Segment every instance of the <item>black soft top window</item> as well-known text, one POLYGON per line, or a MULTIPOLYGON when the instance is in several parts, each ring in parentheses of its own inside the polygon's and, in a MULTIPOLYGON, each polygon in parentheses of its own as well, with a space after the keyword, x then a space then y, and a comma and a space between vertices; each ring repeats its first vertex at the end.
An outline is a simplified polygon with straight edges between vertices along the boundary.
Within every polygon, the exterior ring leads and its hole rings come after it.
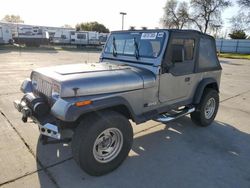
POLYGON ((200 38, 199 53, 199 69, 201 70, 210 69, 214 69, 220 67, 217 57, 216 51, 215 49, 215 45, 213 40, 207 37, 202 37, 200 38))
POLYGON ((174 46, 178 45, 183 46, 184 52, 184 60, 187 61, 193 60, 194 53, 195 41, 194 39, 190 38, 173 38, 171 44, 172 45, 176 45, 174 46))

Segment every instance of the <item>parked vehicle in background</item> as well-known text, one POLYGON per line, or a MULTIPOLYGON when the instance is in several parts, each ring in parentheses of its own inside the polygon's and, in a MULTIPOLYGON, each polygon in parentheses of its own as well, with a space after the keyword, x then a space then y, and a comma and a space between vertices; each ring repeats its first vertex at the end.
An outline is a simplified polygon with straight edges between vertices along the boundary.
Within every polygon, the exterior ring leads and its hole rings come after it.
POLYGON ((99 63, 86 63, 42 68, 32 71, 31 76, 22 83, 21 90, 24 94, 21 101, 14 101, 15 108, 22 113, 22 119, 25 123, 29 117, 37 123, 44 142, 48 143, 48 138, 64 141, 72 138, 71 144, 73 157, 83 170, 92 175, 98 176, 113 171, 125 160, 132 146, 133 138, 133 130, 129 119, 138 124, 151 120, 166 123, 188 114, 196 125, 204 127, 211 125, 217 113, 219 105, 219 90, 221 74, 221 67, 216 54, 215 40, 211 36, 192 30, 142 30, 138 31, 119 31, 111 33, 102 52, 99 63), (73 137, 68 137, 69 130, 73 133, 73 137))
POLYGON ((87 32, 88 34, 88 45, 91 45, 96 46, 100 45, 99 37, 99 33, 94 31, 89 31, 87 32))
POLYGON ((76 32, 76 31, 71 35, 71 39, 70 44, 75 45, 79 47, 81 46, 85 46, 88 45, 88 33, 86 32, 76 32))
POLYGON ((0 44, 11 44, 13 42, 12 38, 12 34, 11 30, 8 26, 2 25, 0 25, 0 44))
POLYGON ((59 44, 63 45, 70 44, 71 42, 71 36, 74 35, 75 35, 75 30, 71 29, 73 30, 63 29, 57 29, 51 41, 51 43, 55 44, 59 44))
MULTIPOLYGON (((101 33, 93 31, 76 31, 75 29, 71 28, 58 27, 42 26, 29 25, 20 23, 12 23, 4 22, 0 21, 0 25, 3 27, 6 27, 10 29, 10 36, 14 38, 16 43, 20 44, 24 44, 28 46, 38 46, 50 43, 50 44, 63 45, 70 45, 79 47, 84 46, 99 46, 105 44, 108 34, 104 33, 101 33)), ((1 40, 2 32, 0 32, 0 44, 5 42, 1 40)))
POLYGON ((102 46, 103 45, 106 43, 109 33, 100 33, 99 36, 99 40, 102 46))
POLYGON ((63 30, 59 29, 61 30, 57 30, 52 40, 52 43, 56 44, 69 45, 75 45, 78 47, 83 46, 87 46, 100 45, 99 37, 99 33, 98 32, 90 31, 85 31, 67 30, 63 30))
POLYGON ((38 47, 41 45, 44 45, 49 43, 49 34, 48 32, 43 30, 42 28, 38 27, 31 27, 25 26, 27 27, 19 27, 18 26, 17 31, 13 36, 14 42, 18 44, 23 44, 27 46, 31 46, 38 47))

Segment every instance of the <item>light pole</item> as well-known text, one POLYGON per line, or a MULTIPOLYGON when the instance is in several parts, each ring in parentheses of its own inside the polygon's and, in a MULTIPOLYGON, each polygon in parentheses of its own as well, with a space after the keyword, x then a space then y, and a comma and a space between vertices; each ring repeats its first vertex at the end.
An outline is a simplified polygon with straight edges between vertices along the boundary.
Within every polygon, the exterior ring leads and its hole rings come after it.
POLYGON ((124 12, 120 12, 120 13, 122 16, 122 31, 124 28, 124 16, 128 14, 124 12))

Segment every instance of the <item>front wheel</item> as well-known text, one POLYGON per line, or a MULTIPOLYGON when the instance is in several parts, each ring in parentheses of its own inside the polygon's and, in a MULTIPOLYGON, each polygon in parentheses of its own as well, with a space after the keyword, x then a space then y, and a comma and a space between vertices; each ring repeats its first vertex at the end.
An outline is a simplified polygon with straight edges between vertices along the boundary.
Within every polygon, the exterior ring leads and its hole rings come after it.
POLYGON ((133 132, 132 127, 130 123, 127 118, 120 114, 116 112, 112 111, 103 111, 98 114, 94 114, 90 115, 81 121, 80 125, 76 129, 73 137, 72 144, 72 150, 73 156, 76 161, 84 171, 91 175, 95 176, 99 176, 110 172, 117 168, 124 160, 127 156, 132 146, 133 138, 133 132))
POLYGON ((219 105, 219 96, 217 91, 209 88, 210 89, 205 89, 200 102, 197 106, 195 112, 191 113, 191 118, 194 123, 199 126, 205 127, 210 125, 213 121, 217 113, 219 105))

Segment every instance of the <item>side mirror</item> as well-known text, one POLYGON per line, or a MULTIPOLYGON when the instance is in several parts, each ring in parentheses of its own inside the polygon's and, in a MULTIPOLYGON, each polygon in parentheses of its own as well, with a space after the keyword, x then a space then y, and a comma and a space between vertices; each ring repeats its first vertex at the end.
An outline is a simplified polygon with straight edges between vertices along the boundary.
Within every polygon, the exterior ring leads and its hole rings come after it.
POLYGON ((172 45, 172 62, 174 63, 183 62, 184 60, 184 46, 182 45, 172 45))

